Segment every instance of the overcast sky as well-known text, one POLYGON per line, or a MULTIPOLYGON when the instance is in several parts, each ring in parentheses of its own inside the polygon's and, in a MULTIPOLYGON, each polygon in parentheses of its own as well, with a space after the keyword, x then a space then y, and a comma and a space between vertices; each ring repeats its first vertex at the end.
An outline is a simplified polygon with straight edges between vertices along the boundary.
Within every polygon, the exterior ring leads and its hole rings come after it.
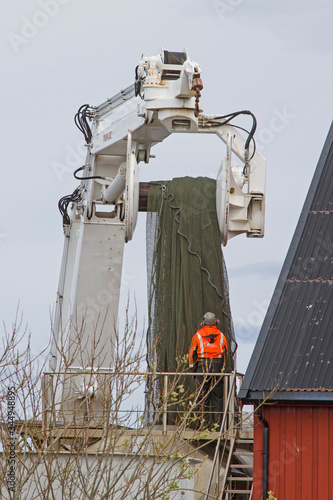
MULTIPOLYGON (((134 70, 143 52, 156 56, 161 47, 175 52, 187 47, 190 58, 200 63, 204 86, 202 101, 205 113, 224 114, 243 109, 250 109, 258 119, 257 147, 267 159, 266 235, 263 240, 248 239, 243 235, 229 241, 224 251, 229 275, 232 311, 239 345, 238 371, 245 370, 288 248, 332 119, 333 36, 332 31, 333 5, 330 0, 187 0, 110 2, 105 0, 7 0, 1 20, 2 87, 1 124, 2 152, 1 213, 0 220, 1 284, 0 293, 1 317, 10 331, 18 304, 32 336, 33 347, 37 351, 47 344, 50 334, 50 314, 55 302, 63 243, 62 223, 57 207, 58 199, 71 192, 78 185, 71 172, 83 162, 83 139, 72 119, 81 104, 97 105, 133 82, 134 70)), ((225 151, 223 143, 216 138, 174 134, 151 152, 157 156, 148 166, 140 164, 141 181, 187 175, 207 175, 215 178, 225 151)), ((125 248, 122 310, 128 290, 136 296, 141 324, 146 313, 145 215, 139 213, 139 220, 133 240, 125 248)))

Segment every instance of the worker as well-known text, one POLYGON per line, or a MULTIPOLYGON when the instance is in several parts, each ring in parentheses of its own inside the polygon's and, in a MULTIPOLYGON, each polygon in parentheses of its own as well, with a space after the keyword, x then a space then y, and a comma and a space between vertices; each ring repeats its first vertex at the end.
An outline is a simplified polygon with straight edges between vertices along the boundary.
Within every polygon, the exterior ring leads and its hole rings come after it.
POLYGON ((222 377, 207 377, 206 373, 211 373, 222 374, 225 365, 228 353, 228 347, 226 338, 222 332, 217 328, 220 322, 214 313, 208 311, 203 317, 200 325, 200 329, 196 332, 192 339, 189 355, 189 368, 197 372, 196 379, 196 385, 198 393, 198 403, 202 412, 203 424, 209 426, 209 417, 210 403, 213 409, 213 422, 217 428, 221 423, 221 419, 223 407, 223 382, 222 377), (197 358, 196 363, 193 362, 195 357, 197 358))

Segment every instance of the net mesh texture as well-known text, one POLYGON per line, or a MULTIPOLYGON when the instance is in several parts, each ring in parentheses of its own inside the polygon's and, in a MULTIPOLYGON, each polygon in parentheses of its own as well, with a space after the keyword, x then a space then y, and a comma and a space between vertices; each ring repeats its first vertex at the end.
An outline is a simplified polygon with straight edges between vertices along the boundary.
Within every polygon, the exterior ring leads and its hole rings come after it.
MULTIPOLYGON (((165 372, 184 370, 180 362, 189 351, 192 338, 198 329, 204 314, 208 311, 213 312, 220 320, 219 328, 226 336, 229 353, 225 368, 226 372, 233 371, 236 362, 235 355, 237 347, 230 310, 228 277, 221 245, 221 238, 216 211, 216 180, 205 177, 184 177, 166 181, 151 182, 148 195, 147 218, 147 248, 148 304, 147 357, 148 369, 165 372)), ((146 399, 146 407, 150 421, 160 398, 161 380, 157 377, 150 385, 146 399)), ((194 381, 186 376, 185 388, 192 393, 195 389, 194 381)))

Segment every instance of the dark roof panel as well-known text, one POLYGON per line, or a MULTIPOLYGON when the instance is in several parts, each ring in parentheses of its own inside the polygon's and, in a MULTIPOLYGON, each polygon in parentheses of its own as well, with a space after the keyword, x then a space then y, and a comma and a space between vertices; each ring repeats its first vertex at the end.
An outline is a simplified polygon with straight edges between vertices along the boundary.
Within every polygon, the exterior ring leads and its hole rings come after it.
POLYGON ((274 390, 270 400, 309 400, 314 401, 333 400, 333 310, 333 122, 319 161, 292 241, 244 379, 239 395, 245 401, 256 401, 268 396, 274 390))

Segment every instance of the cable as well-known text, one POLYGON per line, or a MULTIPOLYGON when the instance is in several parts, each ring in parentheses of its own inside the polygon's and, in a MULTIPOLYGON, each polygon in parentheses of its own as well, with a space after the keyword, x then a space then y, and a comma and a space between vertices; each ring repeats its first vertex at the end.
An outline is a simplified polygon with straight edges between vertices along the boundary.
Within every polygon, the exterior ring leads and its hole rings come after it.
POLYGON ((228 123, 238 116, 243 114, 244 115, 250 115, 253 121, 251 130, 249 132, 245 129, 241 127, 231 124, 231 126, 235 127, 247 132, 248 134, 247 140, 246 140, 244 149, 248 152, 251 140, 253 140, 254 150, 250 158, 251 161, 256 151, 256 147, 254 138, 254 134, 256 130, 257 126, 257 121, 255 115, 251 111, 247 110, 243 110, 241 111, 235 112, 224 115, 213 117, 215 118, 206 122, 214 126, 219 126, 224 125, 228 123), (223 122, 219 122, 222 118, 223 122))
POLYGON ((94 114, 93 108, 89 105, 85 104, 80 107, 78 111, 75 115, 74 117, 74 121, 76 125, 83 134, 85 139, 86 143, 90 145, 92 137, 92 132, 90 127, 88 123, 88 119, 90 120, 93 118, 94 114))
MULTIPOLYGON (((256 142, 253 136, 251 139, 252 140, 254 149, 252 154, 250 158, 249 157, 249 161, 253 158, 256 151, 256 142)), ((246 129, 240 126, 234 125, 232 125, 233 127, 241 130, 249 134, 251 133, 246 129)))
POLYGON ((135 68, 135 96, 139 95, 141 91, 141 82, 138 76, 138 69, 139 65, 138 64, 135 68))
POLYGON ((135 90, 135 96, 138 96, 138 94, 143 101, 144 97, 144 96, 141 91, 142 90, 143 78, 139 77, 138 72, 139 65, 138 64, 135 68, 135 84, 134 82, 135 90))
POLYGON ((72 202, 76 202, 80 201, 82 197, 81 190, 81 184, 79 187, 75 189, 73 193, 69 195, 67 195, 61 198, 58 203, 58 207, 63 219, 63 225, 69 225, 70 223, 70 218, 67 211, 68 209, 68 205, 72 202))
POLYGON ((81 166, 83 167, 80 167, 74 171, 73 176, 76 178, 74 179, 80 180, 97 179, 101 179, 105 180, 106 178, 102 176, 93 176, 79 177, 76 175, 77 173, 78 172, 85 169, 86 168, 90 168, 85 165, 81 166))

